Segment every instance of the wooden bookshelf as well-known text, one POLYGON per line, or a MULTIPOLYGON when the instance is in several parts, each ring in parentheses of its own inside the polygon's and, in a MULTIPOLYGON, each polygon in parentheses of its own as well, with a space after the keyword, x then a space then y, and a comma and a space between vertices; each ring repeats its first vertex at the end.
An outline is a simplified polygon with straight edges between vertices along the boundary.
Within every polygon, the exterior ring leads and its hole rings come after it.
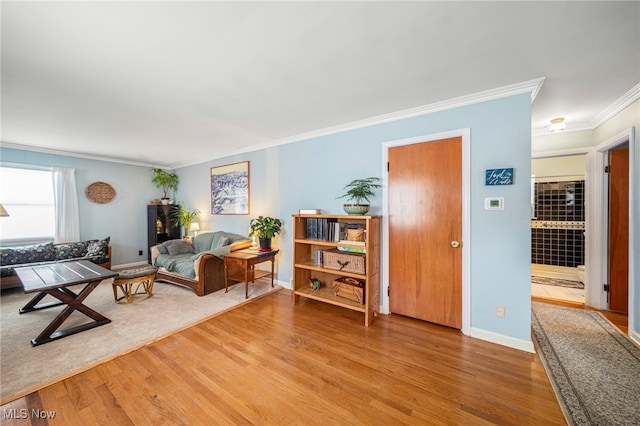
POLYGON ((364 326, 369 326, 378 312, 380 295, 380 216, 330 215, 325 214, 311 215, 293 214, 294 233, 293 276, 293 303, 298 303, 301 297, 315 300, 364 313, 364 326), (356 273, 327 268, 322 264, 314 262, 314 251, 319 250, 324 251, 339 247, 365 248, 364 261, 365 266, 363 273, 356 273), (308 238, 307 219, 322 220, 329 222, 363 226, 365 231, 365 241, 364 246, 360 244, 351 244, 334 240, 334 237, 325 235, 326 238, 308 238), (341 277, 348 277, 357 279, 364 283, 364 304, 342 297, 334 295, 333 288, 333 281, 341 277), (316 290, 308 285, 309 278, 318 279, 321 283, 321 288, 316 290))

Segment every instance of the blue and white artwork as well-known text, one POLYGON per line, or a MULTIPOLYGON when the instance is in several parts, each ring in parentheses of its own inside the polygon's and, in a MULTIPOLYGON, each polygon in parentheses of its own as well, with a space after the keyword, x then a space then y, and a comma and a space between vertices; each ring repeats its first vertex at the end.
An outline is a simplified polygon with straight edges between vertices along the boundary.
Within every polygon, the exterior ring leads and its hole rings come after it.
POLYGON ((514 182, 514 168, 501 168, 499 169, 487 169, 485 173, 485 185, 512 185, 514 182))
POLYGON ((212 214, 249 214, 249 161, 211 168, 211 210, 212 214))

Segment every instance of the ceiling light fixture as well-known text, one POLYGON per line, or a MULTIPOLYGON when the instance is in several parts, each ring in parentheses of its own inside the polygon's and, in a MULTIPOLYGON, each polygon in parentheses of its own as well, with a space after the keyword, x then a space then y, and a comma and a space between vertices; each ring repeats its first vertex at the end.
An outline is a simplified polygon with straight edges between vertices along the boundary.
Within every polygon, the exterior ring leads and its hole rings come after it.
POLYGON ((556 132, 565 130, 566 127, 566 123, 564 123, 564 117, 558 117, 560 118, 555 118, 550 121, 551 123, 549 127, 549 131, 552 132, 556 132))

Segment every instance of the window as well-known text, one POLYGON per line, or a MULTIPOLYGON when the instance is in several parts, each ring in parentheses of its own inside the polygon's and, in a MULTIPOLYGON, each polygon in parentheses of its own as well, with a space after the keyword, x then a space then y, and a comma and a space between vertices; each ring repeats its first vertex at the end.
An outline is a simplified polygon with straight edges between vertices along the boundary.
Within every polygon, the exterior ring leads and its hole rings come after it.
POLYGON ((52 241, 55 233, 55 219, 52 171, 23 169, 3 166, 0 170, 0 201, 10 215, 0 218, 0 241, 1 245, 26 244, 44 241, 52 241))

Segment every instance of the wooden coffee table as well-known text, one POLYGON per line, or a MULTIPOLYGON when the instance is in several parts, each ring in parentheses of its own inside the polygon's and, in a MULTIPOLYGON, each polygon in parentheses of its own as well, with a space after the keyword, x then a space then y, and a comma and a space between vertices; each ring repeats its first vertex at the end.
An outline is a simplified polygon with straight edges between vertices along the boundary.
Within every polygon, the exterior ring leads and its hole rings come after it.
POLYGON ((89 261, 82 260, 30 267, 16 268, 16 272, 24 288, 25 293, 39 293, 20 310, 20 314, 63 305, 67 305, 38 336, 30 341, 33 347, 45 343, 109 323, 109 319, 83 304, 83 302, 102 280, 116 276, 119 274, 99 266, 89 261), (56 331, 72 313, 77 310, 90 318, 91 322, 62 330, 56 331), (56 298, 60 302, 38 304, 48 294, 56 298), (80 284, 86 284, 84 288, 77 294, 67 287, 80 284))
POLYGON ((241 281, 245 281, 245 298, 248 298, 248 282, 253 282, 257 279, 271 275, 271 286, 274 287, 274 265, 275 257, 279 250, 274 250, 267 252, 260 252, 256 250, 238 250, 224 255, 225 293, 228 292, 228 280, 241 281), (256 270, 255 265, 271 260, 271 271, 256 270), (229 274, 229 267, 235 264, 241 268, 243 274, 229 274))

